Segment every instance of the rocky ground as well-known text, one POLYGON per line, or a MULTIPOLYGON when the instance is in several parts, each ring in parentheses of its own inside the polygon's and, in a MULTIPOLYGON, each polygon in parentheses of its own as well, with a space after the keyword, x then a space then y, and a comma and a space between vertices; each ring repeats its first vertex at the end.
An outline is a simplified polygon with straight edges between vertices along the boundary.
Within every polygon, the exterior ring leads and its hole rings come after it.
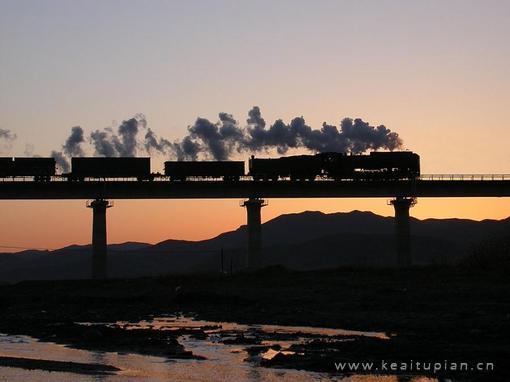
MULTIPOLYGON (((215 321, 328 327, 354 330, 386 332, 389 339, 357 337, 318 337, 286 334, 304 339, 283 349, 277 344, 272 345, 274 357, 258 359, 262 366, 296 368, 336 373, 335 362, 347 361, 376 362, 387 360, 398 362, 417 360, 432 362, 494 362, 494 370, 489 372, 443 372, 444 377, 454 376, 467 380, 506 380, 506 363, 510 355, 508 348, 510 337, 510 280, 505 269, 478 270, 453 267, 429 267, 405 270, 345 269, 310 272, 290 272, 280 268, 263 269, 257 272, 228 275, 198 275, 135 279, 131 280, 29 282, 0 286, 0 332, 27 335, 92 350, 127 351, 176 358, 196 357, 179 344, 178 336, 186 334, 207 338, 207 328, 186 332, 143 329, 127 330, 121 326, 81 325, 76 323, 132 321, 182 312, 192 312, 200 318, 215 321)), ((248 337, 241 333, 230 333, 223 341, 246 345, 251 360, 270 349, 261 341, 276 340, 262 333, 251 333, 248 337)))

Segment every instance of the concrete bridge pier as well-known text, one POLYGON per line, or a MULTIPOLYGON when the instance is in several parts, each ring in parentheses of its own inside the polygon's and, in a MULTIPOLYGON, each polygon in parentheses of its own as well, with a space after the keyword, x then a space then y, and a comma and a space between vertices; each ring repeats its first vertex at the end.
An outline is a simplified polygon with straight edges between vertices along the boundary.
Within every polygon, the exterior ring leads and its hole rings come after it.
POLYGON ((261 266, 262 237, 261 228, 261 208, 267 205, 267 202, 259 198, 251 198, 241 203, 241 206, 246 208, 247 214, 247 255, 245 261, 245 267, 255 269, 261 266))
POLYGON ((106 209, 112 207, 113 205, 110 201, 102 199, 97 199, 87 203, 87 208, 92 208, 93 212, 92 243, 92 279, 104 279, 108 277, 107 266, 107 238, 106 215, 106 209))
POLYGON ((410 233, 410 214, 409 212, 410 208, 416 204, 416 199, 411 197, 398 197, 390 201, 394 208, 395 212, 395 223, 396 245, 398 266, 402 268, 411 266, 412 264, 410 233))

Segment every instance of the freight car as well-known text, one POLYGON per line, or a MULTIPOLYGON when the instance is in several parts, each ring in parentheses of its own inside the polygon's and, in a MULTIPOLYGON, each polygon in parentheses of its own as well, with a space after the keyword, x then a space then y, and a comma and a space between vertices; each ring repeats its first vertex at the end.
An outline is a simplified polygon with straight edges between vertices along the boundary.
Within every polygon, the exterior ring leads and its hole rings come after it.
POLYGON ((150 167, 150 158, 118 157, 72 157, 71 162, 72 172, 64 175, 71 181, 82 181, 86 178, 100 179, 111 178, 135 178, 140 181, 153 179, 150 167))
POLYGON ((49 181, 51 177, 55 175, 56 167, 56 163, 54 158, 46 158, 36 157, 32 158, 22 157, 2 157, 0 160, 0 177, 33 177, 34 181, 40 182, 45 181, 49 181))
POLYGON ((184 181, 192 177, 207 178, 220 178, 226 181, 238 181, 240 177, 244 175, 244 162, 240 161, 166 161, 164 164, 165 175, 169 177, 171 181, 184 181))
POLYGON ((0 157, 0 177, 6 177, 13 176, 14 174, 14 161, 12 157, 0 157))
POLYGON ((314 155, 304 155, 285 157, 274 159, 260 159, 252 157, 249 162, 249 174, 256 180, 277 180, 283 178, 289 178, 293 180, 313 180, 319 177, 338 180, 385 180, 414 179, 420 175, 419 155, 411 152, 403 151, 401 152, 373 152, 368 155, 348 155, 341 153, 322 153, 314 155))
POLYGON ((317 155, 301 155, 297 156, 292 156, 277 158, 263 159, 255 158, 253 155, 249 161, 249 173, 253 178, 255 180, 277 180, 280 178, 289 178, 292 180, 313 180, 322 173, 322 158, 317 155))

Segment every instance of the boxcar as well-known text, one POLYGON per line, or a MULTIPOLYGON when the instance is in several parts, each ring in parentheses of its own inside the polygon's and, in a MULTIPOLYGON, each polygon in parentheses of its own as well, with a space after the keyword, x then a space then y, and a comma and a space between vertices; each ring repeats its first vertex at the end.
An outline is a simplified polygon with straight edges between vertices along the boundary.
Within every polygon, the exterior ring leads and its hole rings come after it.
POLYGON ((170 177, 170 180, 179 180, 183 181, 191 177, 210 178, 220 178, 224 180, 237 181, 240 177, 244 175, 244 162, 240 161, 167 161, 164 163, 165 169, 165 175, 170 177))
POLYGON ((35 181, 49 181, 51 176, 55 175, 56 167, 56 163, 54 158, 26 157, 18 157, 14 158, 10 157, 2 157, 0 160, 0 177, 7 177, 21 176, 26 177, 33 177, 35 181))
POLYGON ((12 157, 0 157, 0 177, 4 177, 13 176, 14 170, 14 162, 12 157))
POLYGON ((33 176, 35 181, 49 181, 51 176, 55 175, 56 167, 56 162, 54 158, 42 158, 36 157, 32 158, 22 157, 14 157, 14 176, 33 176))
POLYGON ((71 160, 72 173, 66 175, 69 180, 81 181, 85 178, 136 178, 139 180, 152 180, 150 168, 150 158, 118 157, 107 158, 103 157, 73 157, 71 160))
POLYGON ((281 178, 289 178, 292 180, 314 180, 316 176, 321 174, 322 166, 320 157, 316 155, 299 155, 297 156, 293 156, 270 159, 254 158, 253 155, 249 161, 249 173, 253 178, 255 180, 277 180, 281 178))

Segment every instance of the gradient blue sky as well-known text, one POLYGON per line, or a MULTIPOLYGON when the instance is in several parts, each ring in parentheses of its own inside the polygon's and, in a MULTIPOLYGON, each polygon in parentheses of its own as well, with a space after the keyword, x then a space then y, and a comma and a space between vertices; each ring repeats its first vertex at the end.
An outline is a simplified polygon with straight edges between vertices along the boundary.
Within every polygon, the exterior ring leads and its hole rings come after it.
MULTIPOLYGON (((137 113, 145 113, 150 127, 160 135, 174 140, 184 135, 187 127, 199 116, 216 120, 218 112, 229 112, 243 122, 250 107, 258 105, 267 121, 303 116, 312 127, 320 127, 321 122, 338 123, 342 117, 359 117, 373 124, 384 124, 401 135, 407 148, 421 154, 423 173, 510 173, 509 128, 510 87, 510 22, 510 1, 118 1, 0 1, 0 128, 13 130, 19 137, 9 153, 22 155, 26 144, 33 145, 35 154, 45 155, 62 144, 72 126, 79 125, 87 131, 113 126, 137 113)), ((110 240, 115 241, 135 240, 156 241, 168 238, 204 238, 244 223, 244 215, 236 201, 168 202, 121 201, 110 212, 110 240), (147 231, 132 229, 133 220, 143 223, 147 231)), ((22 246, 55 247, 73 242, 88 243, 90 235, 90 215, 81 202, 2 202, 1 241, 22 246), (33 227, 33 234, 26 236, 27 220, 33 227)), ((420 200, 412 214, 418 217, 445 216, 501 218, 510 215, 510 203, 503 199, 471 199, 467 200, 420 200)), ((389 216, 393 213, 383 200, 271 201, 264 211, 264 220, 285 213, 317 208, 328 212, 367 209, 389 216)))

